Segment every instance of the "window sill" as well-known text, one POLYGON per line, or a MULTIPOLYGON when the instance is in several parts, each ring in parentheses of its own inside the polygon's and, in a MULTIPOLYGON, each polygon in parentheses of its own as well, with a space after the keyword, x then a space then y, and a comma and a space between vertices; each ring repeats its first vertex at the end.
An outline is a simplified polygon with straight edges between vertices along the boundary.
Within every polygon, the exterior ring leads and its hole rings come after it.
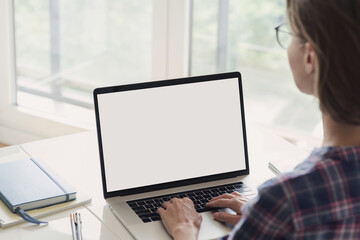
POLYGON ((93 110, 81 107, 66 103, 59 102, 54 100, 39 96, 23 92, 18 92, 18 99, 17 97, 18 106, 17 107, 19 111, 39 117, 48 119, 57 122, 79 128, 85 130, 90 130, 95 129, 95 115, 93 110))

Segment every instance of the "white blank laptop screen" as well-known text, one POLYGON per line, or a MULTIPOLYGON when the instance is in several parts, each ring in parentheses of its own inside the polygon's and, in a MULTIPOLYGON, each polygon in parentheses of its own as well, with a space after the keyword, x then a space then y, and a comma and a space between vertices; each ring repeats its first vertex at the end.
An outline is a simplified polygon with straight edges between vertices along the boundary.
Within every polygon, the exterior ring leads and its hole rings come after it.
POLYGON ((199 82, 180 85, 168 86, 102 94, 98 94, 98 102, 101 127, 102 144, 107 186, 107 191, 115 191, 205 176, 241 170, 246 169, 245 161, 238 78, 222 80, 199 82))

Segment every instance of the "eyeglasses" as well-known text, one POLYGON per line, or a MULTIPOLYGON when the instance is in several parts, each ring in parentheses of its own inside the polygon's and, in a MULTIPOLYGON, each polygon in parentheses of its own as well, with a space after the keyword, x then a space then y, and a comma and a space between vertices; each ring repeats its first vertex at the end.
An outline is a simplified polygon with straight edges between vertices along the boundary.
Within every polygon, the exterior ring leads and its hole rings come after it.
POLYGON ((280 25, 276 27, 275 26, 276 34, 276 38, 278 43, 283 49, 287 49, 290 43, 292 35, 293 35, 291 32, 287 23, 284 23, 280 25))

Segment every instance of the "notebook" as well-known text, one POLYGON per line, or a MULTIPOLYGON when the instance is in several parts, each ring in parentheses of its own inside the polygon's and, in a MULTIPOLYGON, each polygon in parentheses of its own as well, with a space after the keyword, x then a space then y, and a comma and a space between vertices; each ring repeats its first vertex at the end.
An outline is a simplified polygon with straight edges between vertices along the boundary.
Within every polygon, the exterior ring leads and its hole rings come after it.
POLYGON ((31 158, 26 158, 17 161, 0 164, 0 196, 1 198, 11 211, 15 212, 17 208, 21 208, 24 210, 29 210, 72 200, 76 198, 76 193, 74 189, 67 184, 63 182, 63 180, 56 179, 43 169, 38 162, 31 158))
POLYGON ((249 172, 244 109, 241 76, 238 72, 201 76, 100 88, 94 90, 94 99, 104 197, 113 213, 136 239, 170 239, 155 211, 161 204, 172 197, 188 197, 192 199, 203 219, 198 239, 211 239, 226 235, 232 228, 215 221, 212 216, 214 209, 203 208, 208 198, 227 192, 238 191, 249 196, 254 193, 242 182, 249 172))
POLYGON ((0 154, 0 200, 0 227, 6 227, 24 221, 36 223, 45 223, 32 218, 42 216, 68 208, 77 205, 89 202, 89 198, 81 194, 80 199, 74 201, 78 195, 75 190, 51 169, 45 166, 45 164, 35 160, 22 151, 20 147, 16 146, 12 146, 7 148, 1 149, 0 154), (52 205, 61 203, 65 204, 54 207, 52 205), (29 215, 24 211, 32 210, 29 215), (15 213, 19 215, 18 217, 15 213))

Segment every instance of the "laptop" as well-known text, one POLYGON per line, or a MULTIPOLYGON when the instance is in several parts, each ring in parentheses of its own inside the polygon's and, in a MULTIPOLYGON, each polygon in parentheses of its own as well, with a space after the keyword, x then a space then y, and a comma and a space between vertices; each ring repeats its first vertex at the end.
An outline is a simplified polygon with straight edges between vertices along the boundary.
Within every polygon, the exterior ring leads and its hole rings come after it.
POLYGON ((181 198, 186 197, 192 199, 197 210, 201 214, 203 219, 199 234, 199 239, 215 239, 228 234, 232 227, 215 221, 212 216, 214 211, 223 211, 223 209, 207 209, 205 205, 209 199, 227 192, 238 191, 245 195, 253 195, 252 191, 242 183, 242 179, 249 174, 249 170, 241 74, 237 72, 227 73, 124 85, 99 88, 94 90, 94 100, 103 188, 103 194, 111 210, 135 239, 171 239, 162 224, 159 216, 156 212, 163 202, 175 197, 181 198))

